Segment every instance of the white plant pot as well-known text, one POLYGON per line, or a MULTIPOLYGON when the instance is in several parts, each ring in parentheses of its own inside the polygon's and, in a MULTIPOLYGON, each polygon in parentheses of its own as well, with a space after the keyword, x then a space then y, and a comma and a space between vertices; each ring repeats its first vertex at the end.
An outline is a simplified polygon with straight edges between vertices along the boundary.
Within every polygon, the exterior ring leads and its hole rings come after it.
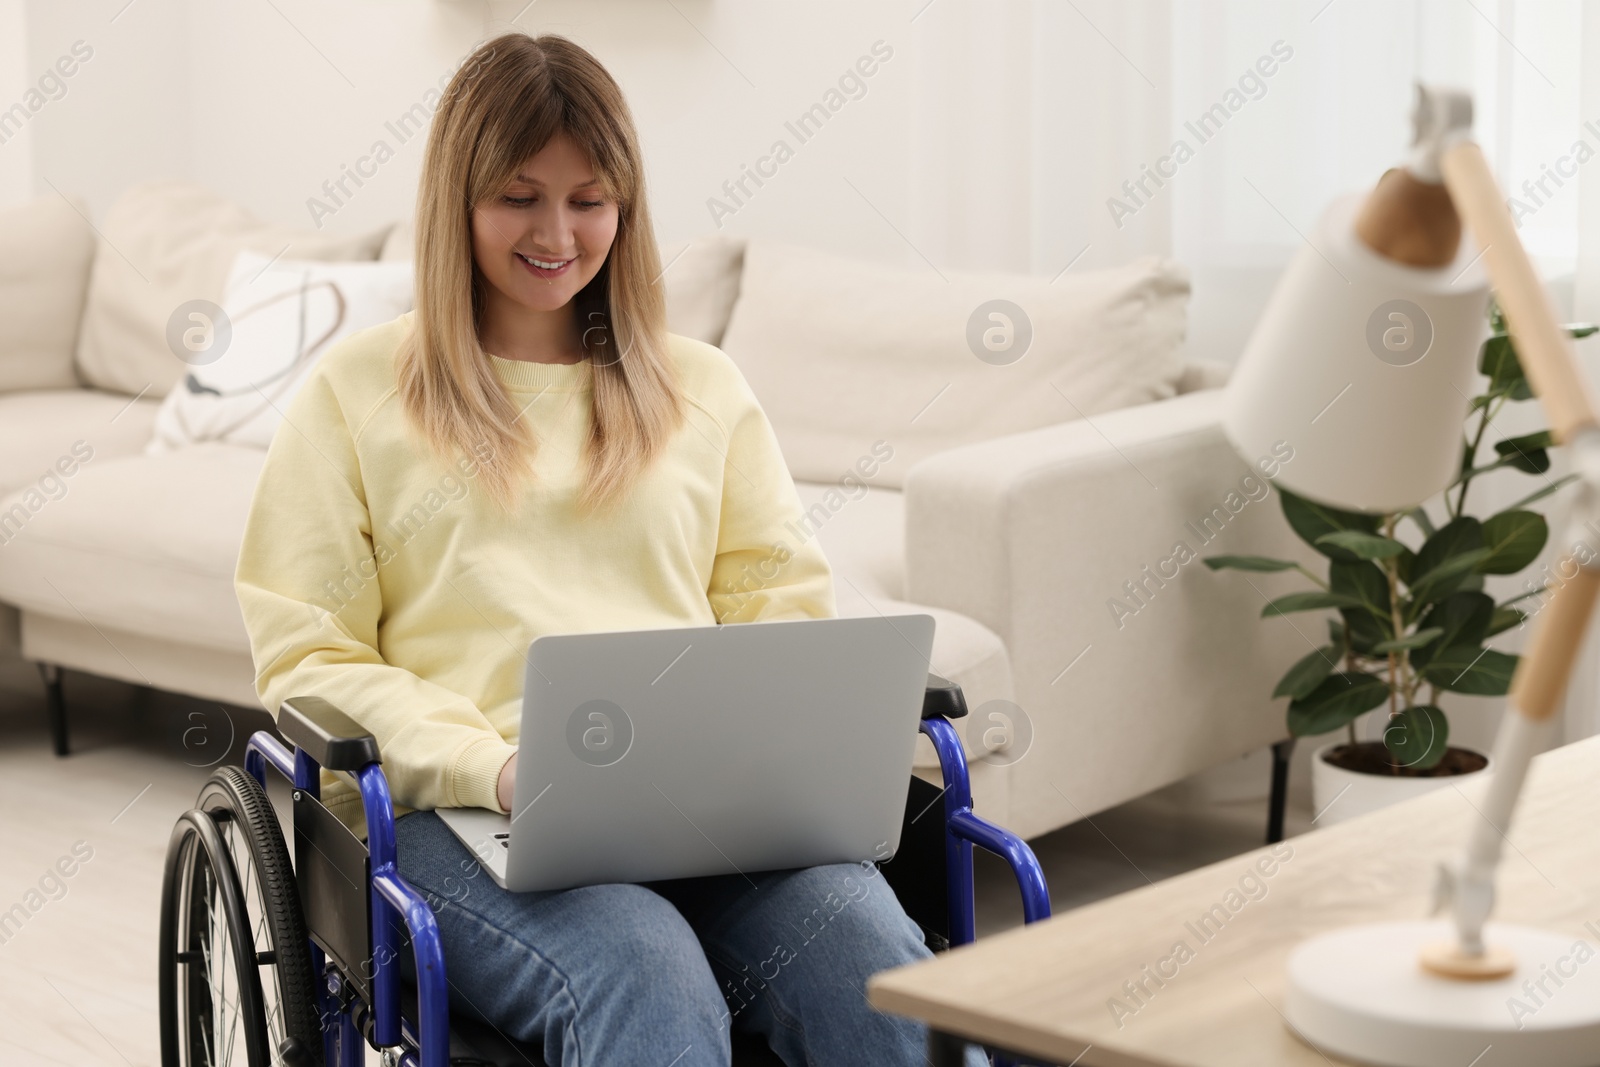
POLYGON ((1441 788, 1471 780, 1492 770, 1492 763, 1487 763, 1482 769, 1464 774, 1434 777, 1393 776, 1349 771, 1326 762, 1325 755, 1346 742, 1338 741, 1320 746, 1312 755, 1312 794, 1316 826, 1320 828, 1335 824, 1441 788))

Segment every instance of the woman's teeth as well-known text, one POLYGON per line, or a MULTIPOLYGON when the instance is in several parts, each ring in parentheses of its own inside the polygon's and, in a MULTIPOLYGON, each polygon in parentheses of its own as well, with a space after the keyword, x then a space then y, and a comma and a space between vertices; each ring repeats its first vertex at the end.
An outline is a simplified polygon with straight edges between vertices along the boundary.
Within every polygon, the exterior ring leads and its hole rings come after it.
POLYGON ((527 256, 520 253, 516 253, 519 257, 529 264, 548 270, 555 270, 561 268, 572 260, 548 261, 544 261, 527 256))

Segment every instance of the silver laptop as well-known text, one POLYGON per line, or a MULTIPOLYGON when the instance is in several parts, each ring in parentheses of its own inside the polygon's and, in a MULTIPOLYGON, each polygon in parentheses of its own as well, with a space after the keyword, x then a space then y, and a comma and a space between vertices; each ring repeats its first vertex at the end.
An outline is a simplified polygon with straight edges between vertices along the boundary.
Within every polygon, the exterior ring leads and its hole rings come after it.
POLYGON ((898 846, 935 627, 931 615, 913 614, 543 636, 529 647, 514 803, 510 816, 479 809, 438 809, 438 814, 478 857, 497 883, 513 891, 549 890, 612 882, 639 882, 890 858, 898 846))

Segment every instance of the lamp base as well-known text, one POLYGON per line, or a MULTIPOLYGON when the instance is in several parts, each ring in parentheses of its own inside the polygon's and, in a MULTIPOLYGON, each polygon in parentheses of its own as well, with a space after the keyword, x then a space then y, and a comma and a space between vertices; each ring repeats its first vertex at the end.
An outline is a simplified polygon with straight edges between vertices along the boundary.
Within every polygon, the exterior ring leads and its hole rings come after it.
POLYGON ((1459 939, 1434 942, 1422 948, 1419 961, 1423 968, 1443 978, 1462 980, 1488 980, 1511 976, 1517 969, 1517 959, 1514 953, 1500 945, 1486 945, 1482 956, 1469 956, 1460 948, 1459 939))
POLYGON ((1446 978, 1425 969, 1420 959, 1433 946, 1454 937, 1453 923, 1437 921, 1389 923, 1350 927, 1312 938, 1298 946, 1288 959, 1287 1021, 1303 1040, 1328 1053, 1380 1067, 1493 1067, 1538 1064, 1542 1067, 1590 1067, 1600 1048, 1600 965, 1595 947, 1584 940, 1529 928, 1489 923, 1483 933, 1492 950, 1511 954, 1516 968, 1504 978, 1446 978))

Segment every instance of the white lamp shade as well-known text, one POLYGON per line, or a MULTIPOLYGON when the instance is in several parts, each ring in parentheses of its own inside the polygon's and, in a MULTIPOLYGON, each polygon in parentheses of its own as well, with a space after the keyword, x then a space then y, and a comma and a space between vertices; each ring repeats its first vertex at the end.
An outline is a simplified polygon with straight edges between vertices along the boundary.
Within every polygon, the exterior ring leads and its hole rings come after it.
POLYGON ((1352 195, 1332 203, 1281 279, 1229 382, 1223 428, 1247 463, 1293 449, 1275 481, 1295 493, 1334 507, 1363 512, 1393 512, 1416 506, 1444 488, 1459 473, 1464 419, 1477 382, 1477 351, 1487 335, 1488 284, 1474 245, 1464 238, 1455 262, 1438 269, 1411 268, 1381 257, 1361 242, 1352 225, 1364 198, 1352 195))

